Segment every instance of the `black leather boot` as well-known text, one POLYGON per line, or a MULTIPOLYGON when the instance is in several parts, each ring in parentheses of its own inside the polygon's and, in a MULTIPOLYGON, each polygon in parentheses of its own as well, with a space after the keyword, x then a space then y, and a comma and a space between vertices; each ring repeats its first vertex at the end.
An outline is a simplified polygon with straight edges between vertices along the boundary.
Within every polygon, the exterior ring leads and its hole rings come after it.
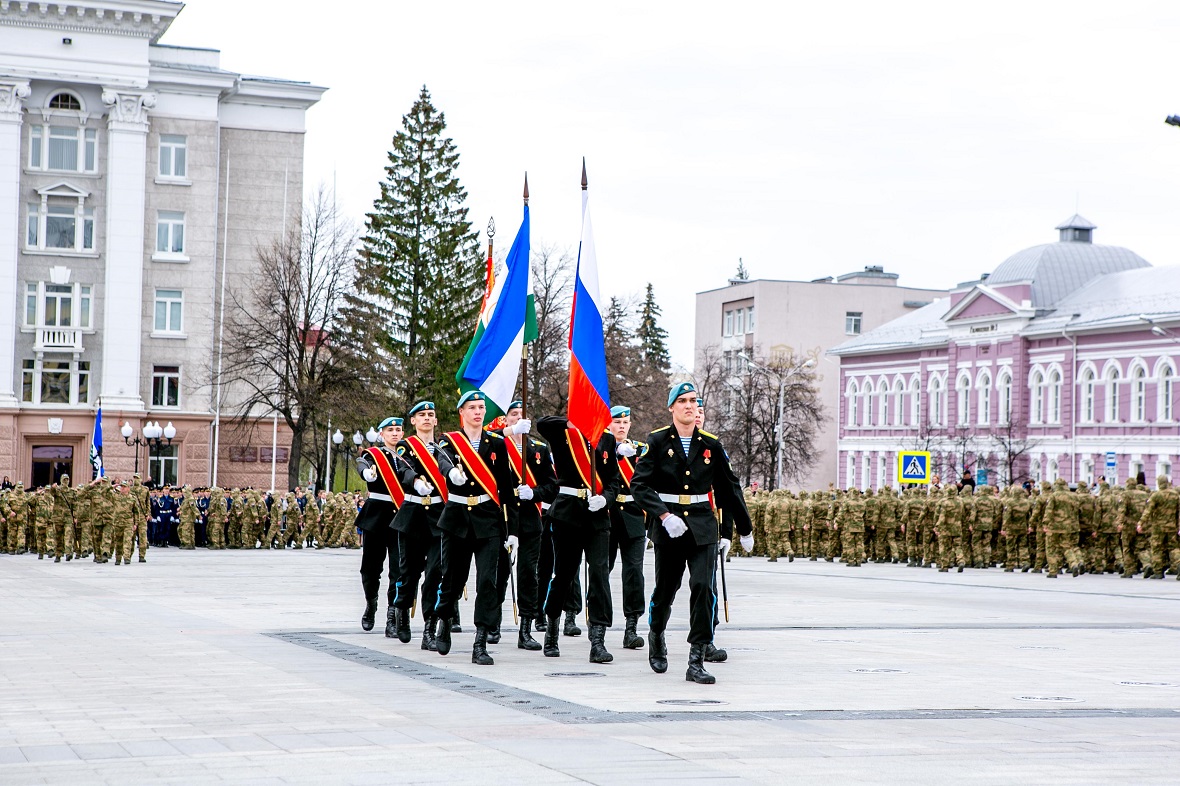
POLYGON ((626 625, 623 642, 624 649, 641 649, 644 644, 643 639, 636 633, 637 620, 638 616, 626 616, 626 625))
POLYGON ((460 622, 460 618, 458 610, 456 609, 455 616, 450 622, 449 630, 452 632, 458 633, 462 632, 462 628, 460 622))
POLYGON ((591 645, 591 649, 589 659, 590 663, 609 663, 613 661, 613 656, 606 648, 604 643, 605 633, 605 627, 600 625, 591 625, 589 628, 589 638, 591 645))
POLYGON ((661 674, 665 673, 668 668, 666 643, 663 631, 657 633, 654 631, 649 630, 648 636, 649 656, 649 663, 654 672, 661 674))
POLYGON ((690 650, 686 675, 686 681, 691 681, 700 684, 715 684, 715 678, 704 669, 703 660, 705 646, 701 644, 692 644, 690 650))
POLYGON ((713 643, 711 642, 704 645, 703 659, 708 662, 715 663, 721 663, 727 661, 727 652, 723 649, 715 647, 713 643))
POLYGON ((560 617, 549 617, 544 639, 543 652, 545 657, 560 657, 560 653, 558 643, 560 632, 560 617))
POLYGON ((374 628, 375 618, 378 604, 377 597, 367 599, 366 609, 362 616, 361 624, 363 631, 370 631, 374 628))
POLYGON ((386 638, 394 638, 396 635, 396 630, 399 625, 398 614, 399 610, 394 606, 388 606, 385 630, 384 634, 386 638))
POLYGON ((535 630, 542 633, 546 632, 547 626, 546 619, 543 614, 536 618, 534 622, 534 626, 535 630))
POLYGON ((574 612, 565 611, 564 627, 562 633, 566 636, 570 637, 581 636, 582 630, 576 626, 576 616, 574 612))
POLYGON ((427 651, 437 651, 437 646, 435 640, 435 628, 437 620, 434 616, 428 616, 424 618, 424 629, 421 644, 421 649, 427 651))
POLYGON ((494 660, 487 652, 486 646, 488 642, 488 633, 487 629, 477 625, 476 629, 472 655, 472 663, 479 665, 494 665, 494 660))
POLYGON ((487 632, 487 644, 498 644, 501 640, 501 635, 500 626, 498 625, 487 632))
POLYGON ((532 620, 527 618, 522 618, 520 622, 517 648, 532 651, 537 651, 542 649, 542 645, 533 638, 531 634, 532 620))
POLYGON ((452 633, 451 619, 444 617, 439 619, 439 624, 436 639, 436 651, 441 655, 447 655, 451 648, 451 631, 452 633))
POLYGON ((412 636, 409 619, 409 611, 404 609, 399 609, 397 614, 396 625, 396 635, 399 641, 403 643, 410 643, 412 636))

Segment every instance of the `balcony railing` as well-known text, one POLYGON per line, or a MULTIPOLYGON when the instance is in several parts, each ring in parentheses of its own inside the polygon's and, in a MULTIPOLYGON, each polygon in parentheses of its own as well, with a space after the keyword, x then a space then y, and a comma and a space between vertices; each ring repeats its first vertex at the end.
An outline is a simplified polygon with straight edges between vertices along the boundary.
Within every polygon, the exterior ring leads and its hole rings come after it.
POLYGON ((82 340, 82 330, 78 328, 62 327, 37 327, 34 347, 34 351, 68 351, 79 352, 83 351, 82 340))

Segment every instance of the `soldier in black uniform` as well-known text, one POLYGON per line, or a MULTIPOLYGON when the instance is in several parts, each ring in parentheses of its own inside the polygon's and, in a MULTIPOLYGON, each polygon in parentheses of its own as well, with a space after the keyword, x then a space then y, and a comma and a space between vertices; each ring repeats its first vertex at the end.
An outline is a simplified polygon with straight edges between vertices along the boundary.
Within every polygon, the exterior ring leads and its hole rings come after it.
POLYGON ((628 649, 643 648, 643 640, 636 631, 638 617, 643 613, 645 600, 643 564, 647 535, 645 513, 631 495, 630 480, 634 473, 635 462, 648 449, 645 443, 629 440, 631 408, 617 405, 611 409, 612 420, 609 430, 616 440, 621 482, 620 494, 609 510, 610 521, 609 558, 608 569, 613 572, 617 557, 621 554, 622 567, 621 572, 623 596, 623 608, 626 621, 623 646, 628 649))
MULTIPOLYGON (((522 417, 523 406, 521 401, 512 401, 505 416, 505 426, 501 434, 519 450, 523 465, 518 472, 515 458, 513 464, 514 476, 519 485, 515 502, 517 508, 519 546, 515 553, 517 592, 520 617, 517 648, 533 651, 540 650, 542 645, 531 636, 532 621, 540 614, 538 598, 538 567, 542 536, 541 504, 552 503, 556 495, 558 484, 548 446, 542 441, 530 438, 531 421, 522 417)), ((499 597, 502 605, 514 560, 506 552, 501 557, 498 584, 499 597)), ((489 643, 499 642, 499 630, 489 637, 489 643)))
MULTIPOLYGON (((366 600, 366 609, 360 622, 364 631, 373 629, 381 577, 387 556, 389 563, 389 585, 387 591, 387 635, 393 635, 394 621, 395 576, 398 570, 397 538, 390 526, 398 510, 394 495, 400 496, 400 488, 393 490, 377 465, 378 460, 370 451, 376 451, 386 459, 395 472, 399 461, 392 447, 402 438, 402 418, 388 417, 379 424, 380 444, 361 453, 356 462, 358 472, 367 483, 368 495, 356 519, 356 526, 364 531, 360 572, 366 600)), ((393 484, 399 483, 394 475, 393 484)))
POLYGON ((609 432, 604 432, 593 445, 563 417, 545 417, 538 422, 540 435, 549 443, 559 484, 557 496, 550 511, 554 554, 554 574, 550 582, 543 609, 548 621, 543 646, 545 656, 558 657, 559 617, 584 554, 589 574, 586 603, 589 619, 590 663, 607 663, 613 660, 604 643, 605 629, 611 626, 613 613, 609 581, 608 557, 610 521, 607 509, 614 504, 619 491, 619 473, 615 437, 609 432), (585 463, 575 460, 575 450, 585 463), (591 460, 595 471, 589 472, 591 460))
POLYGON ((471 662, 481 665, 494 664, 486 649, 488 632, 499 625, 502 611, 497 590, 498 569, 501 549, 513 549, 518 545, 516 508, 512 502, 517 489, 502 435, 482 430, 486 407, 484 394, 478 390, 465 393, 459 399, 460 431, 445 435, 439 441, 437 455, 440 468, 447 479, 448 499, 438 523, 442 536, 443 577, 436 612, 440 622, 436 642, 438 654, 447 655, 451 647, 451 619, 455 613, 458 599, 467 581, 473 555, 476 562, 475 638, 471 662), (468 448, 473 449, 481 460, 474 468, 461 456, 468 448), (486 488, 478 479, 485 469, 489 475, 486 488), (466 448, 453 442, 457 439, 466 441, 466 448))
POLYGON ((393 521, 398 547, 399 560, 394 602, 397 639, 406 644, 411 640, 410 613, 420 578, 424 578, 421 590, 421 605, 424 627, 421 649, 435 651, 435 613, 441 576, 441 532, 437 525, 445 502, 445 480, 437 463, 436 427, 437 417, 433 401, 420 401, 409 410, 408 415, 415 439, 402 439, 395 451, 400 461, 399 476, 405 495, 404 501, 393 521))
POLYGON ((686 565, 689 571, 690 605, 690 651, 685 679, 707 685, 716 681, 702 666, 706 647, 712 640, 716 599, 712 588, 719 550, 727 551, 732 532, 719 532, 709 496, 711 489, 717 505, 731 512, 733 524, 741 535, 742 548, 753 549, 752 528, 739 482, 719 438, 696 428, 697 407, 695 385, 685 382, 672 387, 667 400, 673 423, 650 433, 647 453, 639 460, 631 490, 642 508, 660 522, 651 529, 655 550, 655 583, 649 610, 649 662, 654 672, 665 673, 668 666, 664 633, 686 565))

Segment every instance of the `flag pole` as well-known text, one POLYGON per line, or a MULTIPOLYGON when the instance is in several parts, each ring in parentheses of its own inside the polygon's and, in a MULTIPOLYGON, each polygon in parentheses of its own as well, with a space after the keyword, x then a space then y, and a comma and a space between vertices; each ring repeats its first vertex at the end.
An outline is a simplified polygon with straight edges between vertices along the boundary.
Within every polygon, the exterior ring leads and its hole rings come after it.
MULTIPOLYGON (((521 394, 522 410, 522 418, 527 418, 528 408, 528 367, 529 347, 528 343, 522 343, 522 350, 521 368, 522 388, 521 394)), ((529 194, 527 176, 526 170, 524 179, 523 196, 523 204, 527 208, 529 201, 529 194)))
MULTIPOLYGON (((582 216, 584 220, 588 198, 588 183, 585 158, 583 155, 581 179, 582 205, 582 216)), ((592 445, 592 458, 590 466, 591 478, 591 483, 590 494, 594 495, 597 484, 597 457, 596 459, 598 441, 594 441, 592 445)))

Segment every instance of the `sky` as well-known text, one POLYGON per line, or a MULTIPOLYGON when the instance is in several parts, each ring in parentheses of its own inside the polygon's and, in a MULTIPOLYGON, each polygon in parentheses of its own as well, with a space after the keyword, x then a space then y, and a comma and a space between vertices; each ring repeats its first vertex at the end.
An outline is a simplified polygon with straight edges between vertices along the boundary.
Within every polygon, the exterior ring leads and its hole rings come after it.
POLYGON ((520 222, 522 177, 528 171, 533 244, 576 249, 580 226, 580 167, 586 157, 602 294, 629 296, 653 282, 675 363, 691 366, 696 292, 724 286, 742 258, 752 278, 810 279, 881 265, 908 286, 945 288, 979 277, 1022 248, 1057 240, 1054 227, 1077 211, 1097 225, 1095 242, 1131 248, 1156 266, 1180 262, 1180 129, 1162 121, 1180 110, 1180 61, 1176 47, 1180 4, 1169 2, 823 2, 476 3, 356 0, 336 6, 255 0, 190 0, 160 42, 220 49, 223 69, 305 81, 330 88, 306 118, 305 175, 307 188, 335 182, 341 211, 362 224, 376 197, 393 133, 425 84, 460 153, 459 179, 468 192, 469 219, 480 229, 494 216, 504 250, 520 222))

